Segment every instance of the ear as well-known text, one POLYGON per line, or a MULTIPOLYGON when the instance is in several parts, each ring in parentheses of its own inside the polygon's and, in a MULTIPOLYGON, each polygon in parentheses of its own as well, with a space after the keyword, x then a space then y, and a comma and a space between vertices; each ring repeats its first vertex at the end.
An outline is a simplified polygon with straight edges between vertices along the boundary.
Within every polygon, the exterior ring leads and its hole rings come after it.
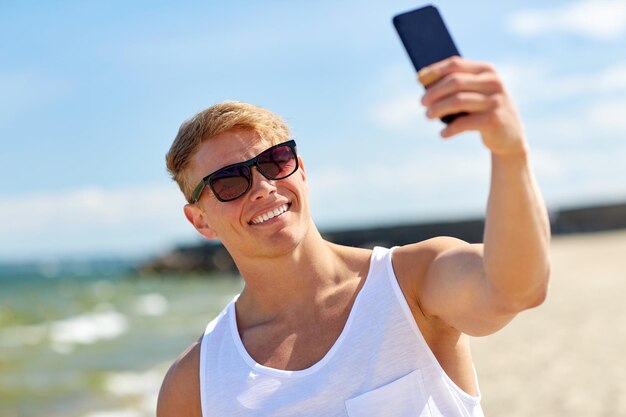
POLYGON ((306 172, 303 160, 300 155, 299 157, 298 155, 298 161, 299 169, 301 170, 301 174, 303 178, 303 179, 306 183, 306 172))
POLYGON ((201 235, 205 236, 208 239, 213 239, 217 238, 217 234, 215 230, 209 226, 206 218, 206 214, 195 204, 186 204, 184 207, 184 213, 187 219, 201 235))

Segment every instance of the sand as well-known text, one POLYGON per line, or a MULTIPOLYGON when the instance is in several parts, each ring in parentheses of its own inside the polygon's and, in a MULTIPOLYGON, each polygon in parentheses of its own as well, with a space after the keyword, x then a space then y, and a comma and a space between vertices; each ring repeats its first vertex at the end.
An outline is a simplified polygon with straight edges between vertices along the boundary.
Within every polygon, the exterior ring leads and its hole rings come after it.
POLYGON ((483 396, 483 408, 487 417, 502 416, 512 417, 533 416, 626 416, 626 231, 555 237, 552 244, 552 269, 550 289, 547 301, 538 308, 521 313, 505 328, 491 336, 473 339, 472 343, 475 363, 483 396))

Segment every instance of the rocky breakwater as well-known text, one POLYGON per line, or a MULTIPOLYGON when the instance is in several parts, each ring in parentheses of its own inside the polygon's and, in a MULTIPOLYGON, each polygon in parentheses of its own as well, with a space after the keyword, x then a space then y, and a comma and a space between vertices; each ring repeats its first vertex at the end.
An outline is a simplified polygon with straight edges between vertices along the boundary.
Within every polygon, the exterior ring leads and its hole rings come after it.
MULTIPOLYGON (((376 246, 392 247, 411 243, 442 235, 456 237, 472 243, 482 242, 484 226, 484 219, 478 218, 468 220, 409 224, 328 231, 322 233, 327 240, 343 245, 370 248, 376 246)), ((182 246, 142 264, 138 270, 143 273, 237 273, 236 266, 225 248, 217 242, 212 241, 196 245, 182 246)), ((626 203, 619 203, 549 211, 553 235, 596 232, 619 229, 626 229, 626 203)))

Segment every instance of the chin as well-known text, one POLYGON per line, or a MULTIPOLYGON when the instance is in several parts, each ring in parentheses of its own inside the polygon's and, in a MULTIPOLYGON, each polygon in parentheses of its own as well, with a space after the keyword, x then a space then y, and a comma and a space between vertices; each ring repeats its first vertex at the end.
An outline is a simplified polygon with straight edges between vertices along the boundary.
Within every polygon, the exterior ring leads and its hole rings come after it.
POLYGON ((311 229, 311 223, 292 228, 288 227, 280 230, 271 235, 263 244, 258 243, 254 249, 256 256, 269 258, 286 256, 299 250, 307 240, 307 238, 311 229))

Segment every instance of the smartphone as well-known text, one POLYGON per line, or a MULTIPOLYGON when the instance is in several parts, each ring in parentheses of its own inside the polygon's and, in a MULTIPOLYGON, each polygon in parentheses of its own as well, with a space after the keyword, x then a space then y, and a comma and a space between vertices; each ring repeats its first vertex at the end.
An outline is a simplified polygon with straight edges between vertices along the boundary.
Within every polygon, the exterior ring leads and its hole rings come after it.
MULTIPOLYGON (((437 8, 431 4, 427 6, 414 10, 399 14, 393 17, 393 24, 416 71, 420 70, 429 65, 454 55, 461 56, 437 8)), ((448 125, 457 117, 468 114, 464 112, 445 116, 440 119, 448 125)))

